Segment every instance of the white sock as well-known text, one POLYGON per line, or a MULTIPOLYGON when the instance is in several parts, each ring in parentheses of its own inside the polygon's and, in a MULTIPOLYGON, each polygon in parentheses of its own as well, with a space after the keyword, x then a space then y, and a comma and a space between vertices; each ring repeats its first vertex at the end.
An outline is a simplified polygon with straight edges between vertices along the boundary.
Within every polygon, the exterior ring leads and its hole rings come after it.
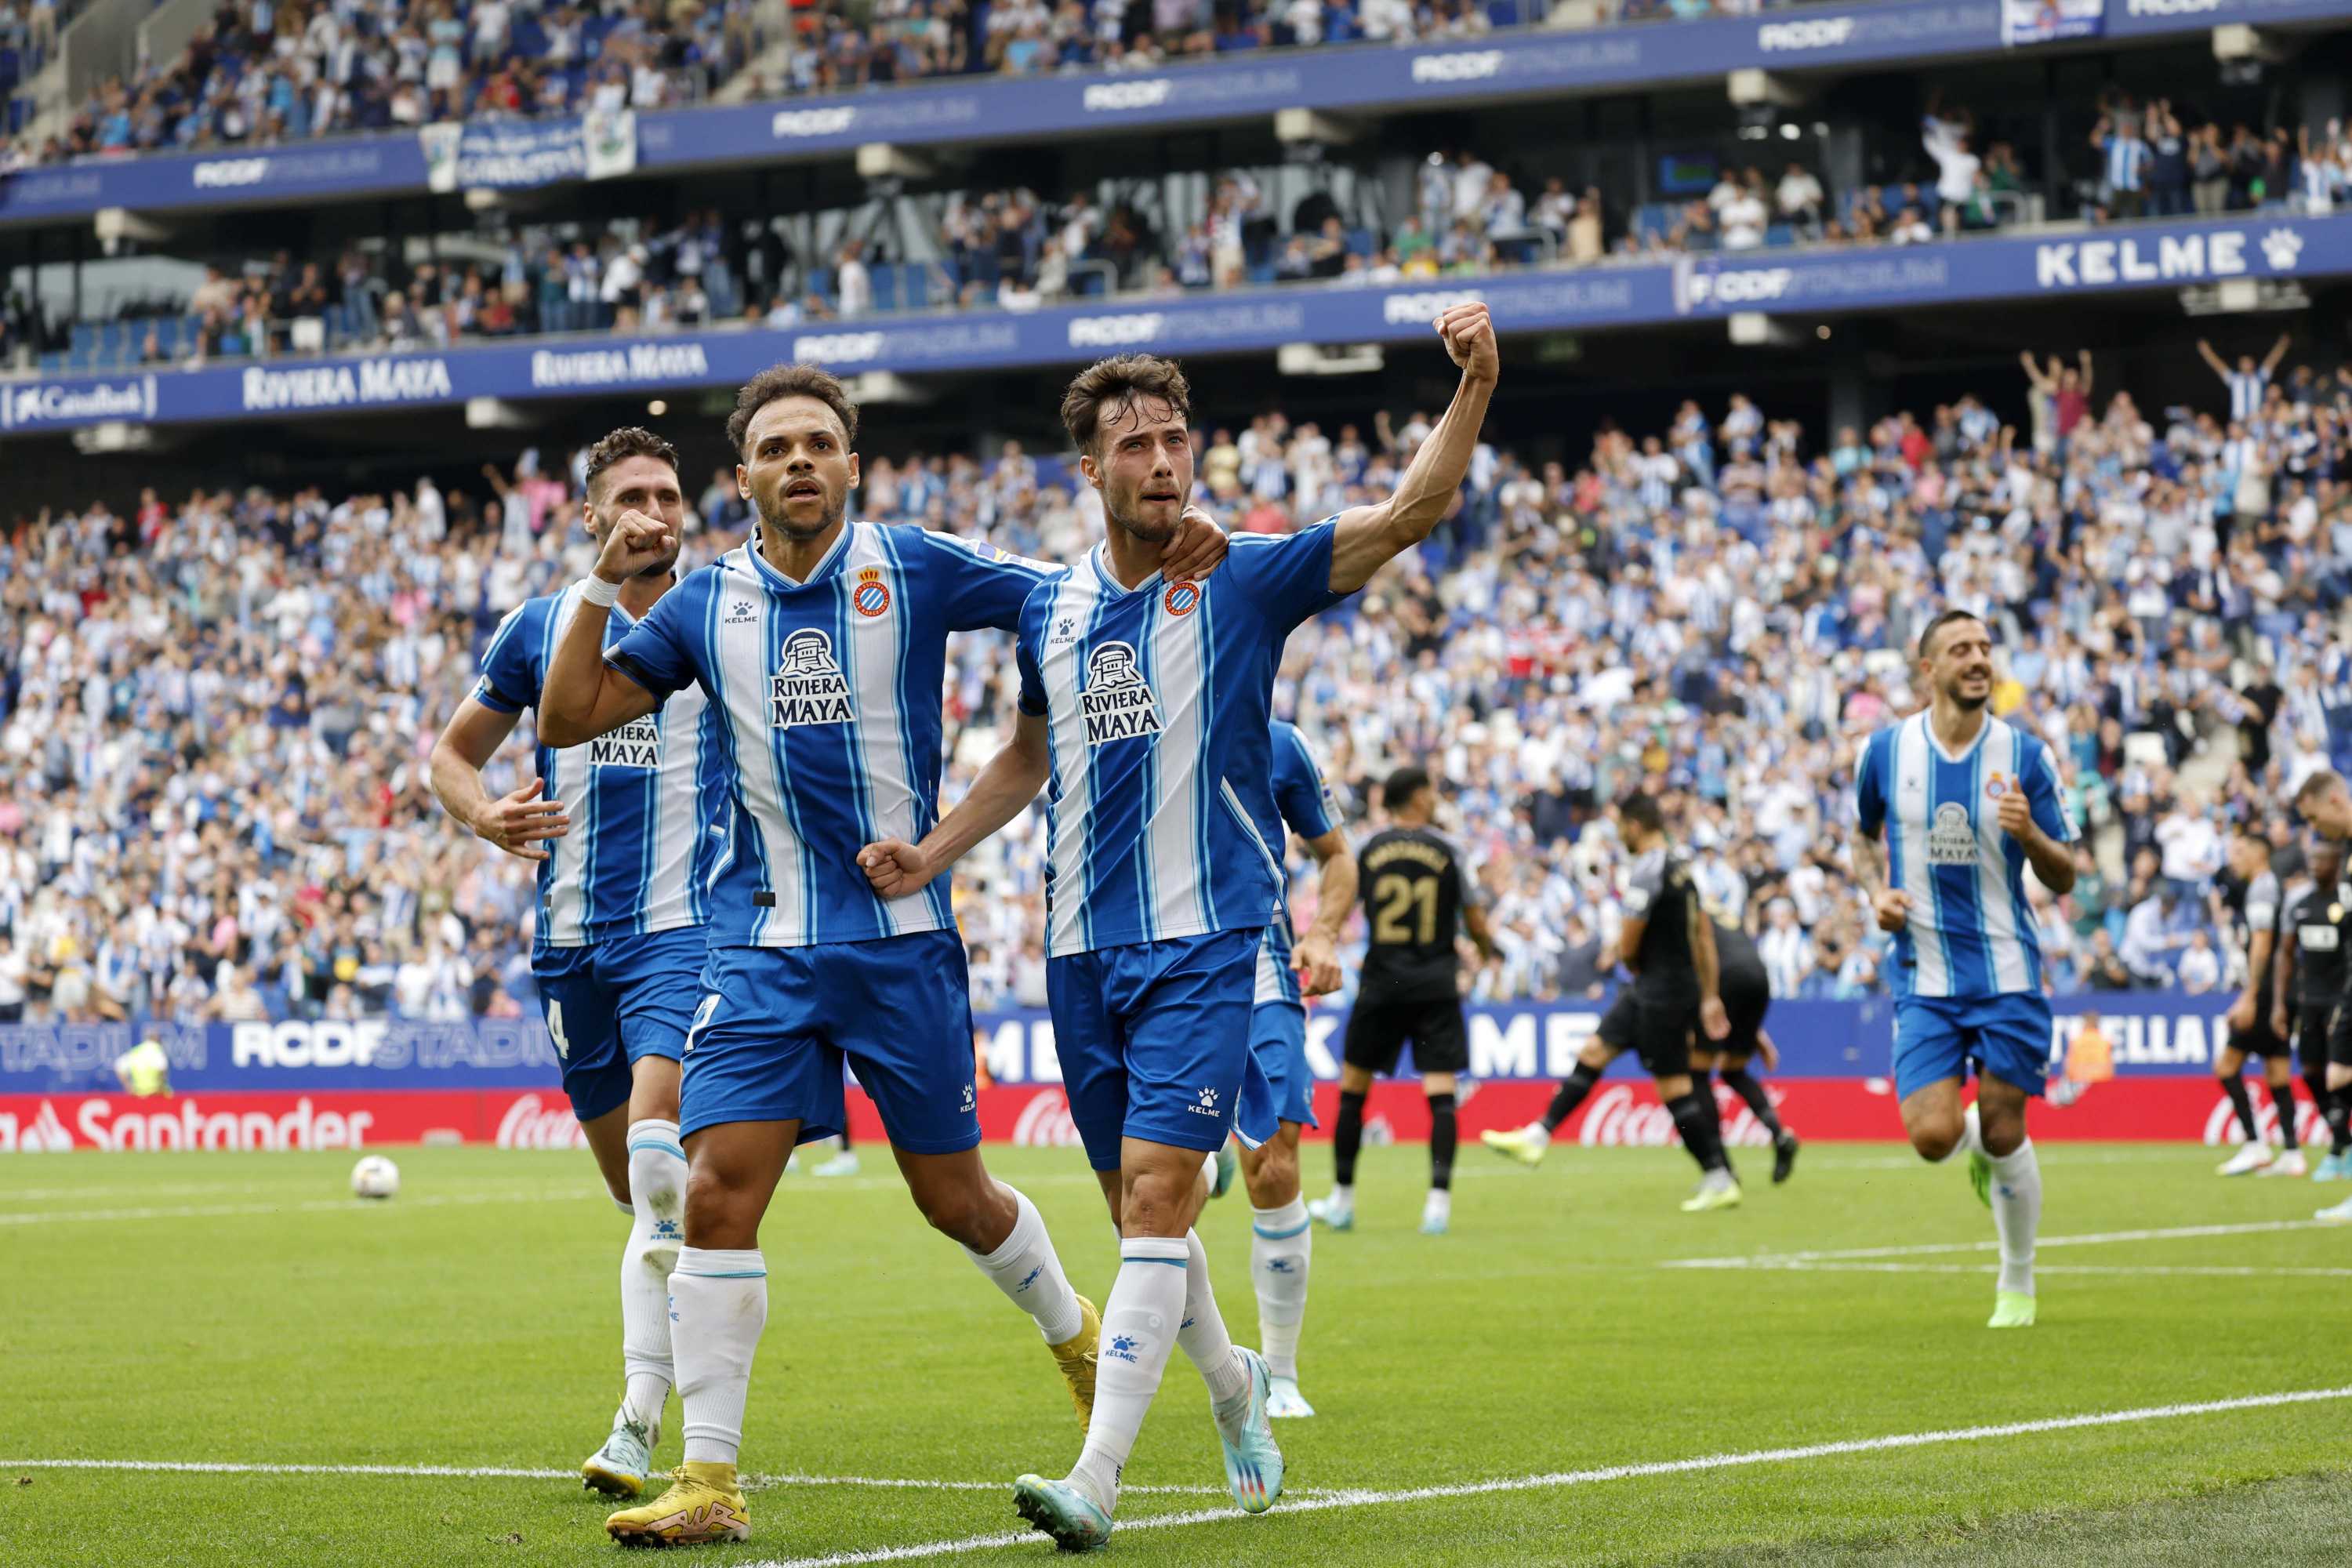
POLYGON ((1313 1231, 1303 1200, 1295 1196, 1288 1204, 1271 1209, 1254 1209, 1251 1270, 1257 1299, 1261 1349, 1272 1375, 1297 1379, 1297 1352, 1307 1297, 1313 1231))
POLYGON ((1188 1247, 1183 1239, 1139 1237, 1121 1240, 1121 1267, 1105 1307, 1093 1413, 1081 1455, 1068 1479, 1108 1513, 1116 1507, 1120 1475, 1176 1343, 1186 1296, 1188 1247))
POLYGON ((1178 1343, 1203 1375, 1219 1425, 1234 1431, 1246 1414, 1251 1385, 1246 1367, 1236 1353, 1215 1301, 1209 1279, 1207 1255, 1196 1231, 1187 1231, 1186 1293, 1178 1343))
POLYGON ((1450 1219, 1450 1190, 1432 1188, 1427 1192, 1424 1206, 1424 1218, 1450 1219))
POLYGON ((657 1440, 664 1405, 674 1380, 668 1281, 681 1247, 683 1202, 687 1166, 675 1121, 649 1119, 632 1122, 628 1131, 628 1170, 633 1221, 622 1259, 621 1285, 625 1393, 614 1424, 638 1426, 650 1447, 657 1440))
POLYGON ((759 1249, 726 1250, 684 1247, 669 1280, 686 1461, 734 1464, 740 1449, 751 1363, 767 1316, 767 1282, 763 1257, 759 1249))
POLYGON ((1041 1216, 1026 1195, 1008 1186, 1019 1210, 1012 1231, 993 1252, 984 1255, 966 1248, 974 1264, 1017 1306, 1033 1316, 1047 1343, 1058 1345, 1074 1338, 1083 1329, 1083 1314, 1041 1216))
POLYGON ((1353 1203, 1353 1184, 1335 1184, 1330 1194, 1330 1201, 1340 1208, 1351 1210, 1353 1203))
POLYGON ((1989 1156, 1993 1172, 1990 1194, 2000 1245, 2000 1265, 1997 1289, 2031 1294, 2034 1292, 2033 1262, 2042 1196, 2042 1185, 2034 1146, 2029 1138, 2006 1156, 1989 1156))

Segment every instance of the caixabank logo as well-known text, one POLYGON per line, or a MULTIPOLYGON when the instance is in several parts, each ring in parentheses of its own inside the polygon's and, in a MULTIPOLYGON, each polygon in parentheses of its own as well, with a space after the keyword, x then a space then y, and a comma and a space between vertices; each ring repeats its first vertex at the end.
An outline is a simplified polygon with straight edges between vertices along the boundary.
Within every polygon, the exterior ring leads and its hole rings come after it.
POLYGON ((61 428, 107 421, 152 421, 157 414, 158 386, 156 375, 146 374, 121 379, 80 384, 32 384, 0 391, 0 430, 25 431, 48 426, 61 428))

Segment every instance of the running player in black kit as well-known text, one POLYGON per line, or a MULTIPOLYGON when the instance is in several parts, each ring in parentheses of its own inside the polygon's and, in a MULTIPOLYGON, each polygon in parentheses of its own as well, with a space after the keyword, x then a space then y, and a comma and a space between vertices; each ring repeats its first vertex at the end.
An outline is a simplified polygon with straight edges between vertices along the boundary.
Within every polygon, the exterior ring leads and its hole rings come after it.
POLYGON ((1466 1029, 1459 985, 1458 931, 1465 927, 1484 958, 1495 952, 1484 911, 1454 847, 1432 827, 1436 795, 1423 769, 1399 768, 1383 784, 1382 800, 1392 824, 1364 845, 1359 856, 1359 885, 1368 921, 1369 942, 1358 994, 1347 1026, 1334 1143, 1335 1185, 1330 1195, 1307 1205, 1311 1217, 1339 1231, 1352 1228, 1354 1169, 1361 1143, 1364 1101, 1375 1075, 1392 1073, 1408 1039, 1429 1102, 1431 1182, 1421 1228, 1426 1234, 1444 1234, 1450 1222, 1450 1184, 1456 1142, 1456 1075, 1468 1067, 1466 1029))
POLYGON ((1553 1131, 1582 1102, 1611 1062, 1628 1049, 1636 1052, 1702 1174, 1699 1189, 1681 1207, 1692 1213, 1736 1205, 1741 1194, 1723 1147, 1711 1092, 1703 1095, 1694 1087, 1692 1045, 1695 1035, 1709 1052, 1733 1033, 1720 989, 1715 922, 1705 914, 1685 862, 1668 842, 1658 804, 1647 795, 1633 795, 1619 805, 1621 837, 1636 858, 1623 903, 1625 918, 1620 939, 1621 957, 1635 979, 1618 994, 1569 1079, 1563 1080, 1543 1119, 1520 1130, 1486 1131, 1481 1138, 1487 1146, 1530 1165, 1540 1162, 1553 1131))
POLYGON ((2273 1031, 2273 955, 2282 902, 2278 879, 2270 868, 2270 844, 2260 833, 2249 830, 2234 835, 2228 852, 2232 892, 2229 899, 2247 966, 2243 993, 2226 1016, 2231 1036, 2215 1057, 2215 1073, 2245 1133, 2245 1142, 2218 1169, 2221 1175, 2304 1175, 2306 1169, 2297 1139, 2288 1042, 2273 1031), (2283 1151, 2274 1157, 2262 1131, 2242 1071, 2249 1056, 2261 1058, 2278 1116, 2283 1151))
POLYGON ((2294 1043, 2305 1081, 2329 1129, 2332 1148, 2312 1173, 2316 1181, 2352 1180, 2352 1110, 2342 1092, 2328 1088, 2327 1066, 2331 1032, 2347 982, 2347 946, 2352 940, 2352 889, 2344 883, 2345 846, 2315 835, 2306 852, 2311 877, 2290 895, 2279 935, 2273 971, 2273 1031, 2294 1043))
POLYGON ((1768 1070, 1778 1066, 1778 1052, 1762 1026, 1770 1001, 1768 975, 1752 939, 1721 910, 1708 906, 1718 958, 1720 991, 1730 1031, 1719 1043, 1694 1037, 1690 1068, 1704 1104, 1713 1100, 1707 1077, 1714 1072, 1738 1096, 1772 1142, 1775 1152, 1773 1183, 1785 1183, 1792 1173, 1800 1144, 1797 1136, 1783 1125, 1763 1086, 1748 1069, 1751 1058, 1761 1053, 1768 1070))

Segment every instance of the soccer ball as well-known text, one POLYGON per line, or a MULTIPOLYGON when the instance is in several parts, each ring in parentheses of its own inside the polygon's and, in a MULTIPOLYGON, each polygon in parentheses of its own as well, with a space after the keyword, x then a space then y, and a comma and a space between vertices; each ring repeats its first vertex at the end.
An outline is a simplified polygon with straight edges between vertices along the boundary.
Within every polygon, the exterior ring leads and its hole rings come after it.
POLYGON ((398 1169, 392 1160, 380 1155, 370 1155, 361 1159, 352 1170, 351 1184, 354 1196, 370 1199, 388 1199, 397 1193, 400 1180, 398 1169))

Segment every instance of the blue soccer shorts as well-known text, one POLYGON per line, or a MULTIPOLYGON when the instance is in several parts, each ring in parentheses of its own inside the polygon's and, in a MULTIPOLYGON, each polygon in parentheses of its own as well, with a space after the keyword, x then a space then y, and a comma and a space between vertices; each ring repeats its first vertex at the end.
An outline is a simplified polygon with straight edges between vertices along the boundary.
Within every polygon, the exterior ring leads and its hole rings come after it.
POLYGON ((658 932, 619 936, 580 946, 541 948, 533 956, 533 972, 550 1036, 559 1058, 563 1088, 580 1121, 589 1121, 626 1105, 632 1090, 632 1066, 646 1055, 679 1060, 708 949, 707 928, 698 925, 658 932))
POLYGON ((1267 1080, 1277 1120, 1305 1125, 1319 1125, 1313 1112, 1314 1079, 1306 1056, 1306 1010, 1296 1003, 1265 1002, 1254 1006, 1251 1022, 1251 1050, 1258 1067, 1267 1080))
POLYGON ((1251 1046, 1260 927, 1102 948, 1048 960, 1048 1000, 1071 1112, 1094 1170, 1119 1169, 1122 1138, 1132 1137, 1181 1148, 1214 1151, 1235 1131, 1253 1147, 1273 1135, 1276 1116, 1273 1091, 1251 1046))
POLYGON ((686 1054, 681 1092, 680 1136, 726 1122, 799 1120, 801 1142, 838 1134, 845 1124, 843 1072, 845 1059, 877 1107, 892 1146, 912 1155, 958 1152, 979 1144, 974 1044, 964 948, 958 931, 950 929, 874 940, 787 948, 712 948, 686 1054))
POLYGON ((2044 1091, 2053 1049, 2053 1018, 2047 1000, 2038 993, 2009 993, 1969 997, 1902 996, 1895 1003, 1893 1066, 1898 1100, 1937 1080, 1965 1078, 1972 1063, 1979 1071, 2037 1096, 2044 1091))

